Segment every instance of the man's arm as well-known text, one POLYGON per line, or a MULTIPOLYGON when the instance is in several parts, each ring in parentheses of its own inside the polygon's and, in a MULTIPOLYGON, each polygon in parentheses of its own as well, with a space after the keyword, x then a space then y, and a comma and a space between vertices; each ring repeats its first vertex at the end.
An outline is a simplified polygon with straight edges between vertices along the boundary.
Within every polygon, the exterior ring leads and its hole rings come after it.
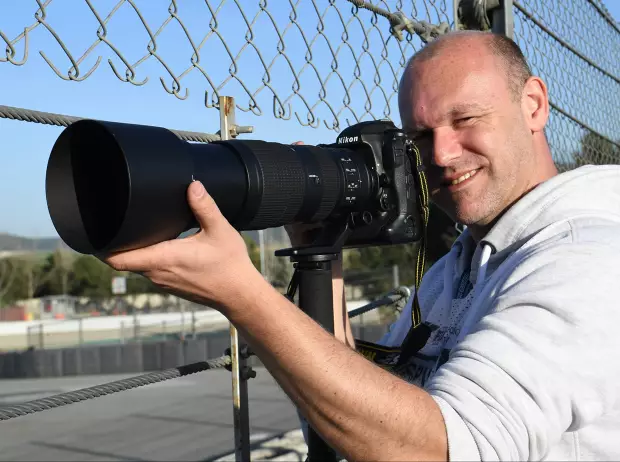
POLYGON ((283 389, 295 403, 313 428, 334 448, 348 460, 447 460, 447 437, 442 415, 436 403, 429 394, 373 364, 335 338, 293 305, 262 279, 254 278, 250 285, 230 299, 235 301, 225 309, 225 314, 239 330, 283 389))

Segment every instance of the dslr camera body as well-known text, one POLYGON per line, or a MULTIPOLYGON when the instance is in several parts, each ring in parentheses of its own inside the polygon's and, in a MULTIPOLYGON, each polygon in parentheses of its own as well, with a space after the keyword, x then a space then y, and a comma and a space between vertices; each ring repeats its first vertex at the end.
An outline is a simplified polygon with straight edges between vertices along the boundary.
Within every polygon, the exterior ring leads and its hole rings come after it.
POLYGON ((343 189, 344 205, 323 221, 325 230, 310 246, 358 247, 388 245, 416 242, 421 240, 423 229, 420 191, 425 187, 423 175, 415 147, 402 130, 397 128, 390 120, 360 122, 345 129, 338 135, 335 143, 318 145, 319 148, 331 150, 341 167, 343 178, 343 189))

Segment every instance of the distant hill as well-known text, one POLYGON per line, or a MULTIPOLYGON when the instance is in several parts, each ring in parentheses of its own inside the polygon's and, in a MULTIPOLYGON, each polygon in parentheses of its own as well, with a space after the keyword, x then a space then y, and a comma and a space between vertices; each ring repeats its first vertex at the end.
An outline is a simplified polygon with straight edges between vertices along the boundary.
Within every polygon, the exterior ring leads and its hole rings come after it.
MULTIPOLYGON (((27 252, 48 253, 54 251, 62 246, 65 250, 69 250, 59 237, 39 238, 33 238, 20 236, 4 233, 0 233, 0 252, 27 252)), ((266 246, 288 246, 288 241, 284 228, 273 228, 265 231, 266 246)), ((258 244, 259 242, 258 231, 244 231, 243 234, 246 234, 258 244)), ((193 234, 194 229, 186 234, 193 234)))
POLYGON ((56 237, 44 238, 31 238, 4 233, 0 233, 0 251, 14 251, 37 252, 52 252, 62 245, 61 239, 56 237))

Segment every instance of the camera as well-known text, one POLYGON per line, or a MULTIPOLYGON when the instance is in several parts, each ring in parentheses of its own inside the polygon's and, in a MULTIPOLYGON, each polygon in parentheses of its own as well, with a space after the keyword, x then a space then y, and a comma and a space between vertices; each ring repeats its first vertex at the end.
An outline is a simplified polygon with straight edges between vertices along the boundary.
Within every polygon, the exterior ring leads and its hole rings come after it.
POLYGON ((68 246, 80 253, 98 255, 143 247, 174 238, 198 226, 187 203, 186 192, 191 181, 200 180, 232 226, 239 231, 264 229, 296 223, 322 223, 323 229, 313 246, 361 247, 408 243, 421 240, 423 228, 421 217, 419 161, 415 148, 403 132, 388 120, 362 122, 343 129, 332 144, 308 145, 289 145, 259 140, 232 140, 203 143, 186 142, 166 128, 97 120, 83 119, 72 124, 61 133, 51 150, 46 173, 46 197, 51 219, 59 235, 68 246))

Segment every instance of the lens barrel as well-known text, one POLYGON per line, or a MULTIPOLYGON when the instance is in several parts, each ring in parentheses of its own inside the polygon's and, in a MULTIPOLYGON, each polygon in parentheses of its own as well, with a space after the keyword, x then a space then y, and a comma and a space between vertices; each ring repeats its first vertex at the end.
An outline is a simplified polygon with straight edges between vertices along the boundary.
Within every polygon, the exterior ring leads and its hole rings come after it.
POLYGON ((143 247, 174 238, 197 225, 187 202, 186 190, 192 180, 200 180, 230 223, 239 231, 271 228, 293 223, 315 223, 356 211, 364 211, 369 201, 376 198, 378 186, 377 175, 365 153, 348 149, 305 145, 288 145, 257 140, 233 140, 201 144, 182 141, 171 131, 158 127, 91 120, 80 120, 67 127, 58 138, 51 152, 46 173, 46 196, 51 219, 59 235, 68 246, 83 254, 104 254, 143 247))

